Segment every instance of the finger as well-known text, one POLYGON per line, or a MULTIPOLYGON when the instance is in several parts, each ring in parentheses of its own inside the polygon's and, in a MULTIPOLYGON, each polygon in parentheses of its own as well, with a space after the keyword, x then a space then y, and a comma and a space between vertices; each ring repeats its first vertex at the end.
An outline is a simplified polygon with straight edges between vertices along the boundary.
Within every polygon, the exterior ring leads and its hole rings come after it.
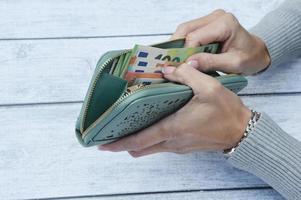
POLYGON ((197 63, 196 68, 203 72, 216 71, 221 71, 227 73, 234 73, 238 74, 241 73, 240 65, 241 61, 241 56, 236 53, 231 52, 227 52, 227 53, 218 54, 202 53, 195 54, 188 58, 187 61, 193 62, 197 61, 197 63))
POLYGON ((206 25, 214 20, 219 17, 226 13, 224 10, 219 9, 203 17, 198 18, 179 25, 174 34, 170 37, 171 40, 184 37, 189 33, 197 29, 206 25))
POLYGON ((232 32, 232 28, 233 27, 226 25, 230 23, 225 23, 225 20, 222 20, 223 16, 210 23, 203 27, 197 29, 189 33, 186 37, 185 46, 190 47, 196 47, 202 45, 208 44, 214 42, 223 42, 225 41, 231 36, 232 32))
POLYGON ((166 152, 168 150, 161 144, 163 143, 159 143, 159 144, 154 145, 150 147, 137 151, 131 151, 127 152, 132 156, 135 157, 139 157, 148 155, 162 152, 166 152))
POLYGON ((187 85, 191 87, 195 95, 201 92, 201 93, 205 93, 206 91, 212 87, 217 86, 215 85, 220 83, 219 82, 213 78, 201 72, 194 68, 193 63, 184 63, 176 68, 168 66, 169 67, 164 67, 162 71, 164 73, 164 77, 169 80, 187 85))
POLYGON ((99 149, 102 150, 117 152, 122 151, 133 151, 147 148, 163 141, 167 138, 169 134, 167 131, 170 131, 168 127, 169 127, 167 122, 163 120, 161 120, 155 124, 139 132, 129 136, 125 137, 124 138, 112 143, 99 146, 99 149))

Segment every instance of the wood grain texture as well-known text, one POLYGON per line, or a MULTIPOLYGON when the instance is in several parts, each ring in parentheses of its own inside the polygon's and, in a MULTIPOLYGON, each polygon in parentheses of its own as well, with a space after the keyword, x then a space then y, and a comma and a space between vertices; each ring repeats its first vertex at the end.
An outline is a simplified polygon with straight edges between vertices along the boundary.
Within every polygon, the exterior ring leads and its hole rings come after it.
MULTIPOLYGON (((250 174, 235 169, 226 163, 222 155, 215 153, 198 153, 183 155, 178 155, 166 153, 149 156, 138 159, 131 158, 127 153, 118 153, 100 152, 93 148, 84 148, 79 145, 74 136, 74 123, 79 111, 80 104, 63 104, 59 105, 48 105, 0 107, 1 138, 0 145, 0 199, 14 199, 74 196, 136 193, 145 192, 152 192, 214 189, 237 188, 245 188, 266 186, 262 181, 250 174)), ((297 138, 301 140, 300 128, 301 96, 293 95, 291 96, 274 96, 244 97, 244 101, 250 106, 270 114, 280 126, 297 138)))
MULTIPOLYGON (((243 190, 221 191, 209 191, 187 192, 173 193, 149 194, 145 194, 133 195, 123 196, 125 195, 117 196, 95 197, 92 199, 99 200, 113 200, 111 199, 118 200, 146 200, 144 199, 151 200, 198 200, 202 199, 211 200, 231 199, 242 200, 256 200, 260 199, 269 200, 284 200, 284 198, 280 196, 277 192, 271 189, 262 189, 258 190, 243 190)), ((79 198, 85 200, 91 199, 91 196, 86 198, 79 198)), ((78 198, 70 198, 74 200, 80 199, 78 198)))
MULTIPOLYGON (((95 39, 46 40, 12 41, 0 41, 0 93, 5 95, 0 95, 0 104, 16 104, 58 102, 67 102, 82 101, 86 92, 92 74, 97 61, 102 54, 108 50, 130 48, 136 43, 145 44, 151 44, 167 40, 168 36, 152 36, 150 37, 101 38, 95 39)), ((301 60, 298 62, 290 63, 282 65, 274 69, 257 76, 248 77, 249 81, 249 85, 242 93, 254 94, 269 93, 294 92, 301 92, 301 60)))
POLYGON ((255 0, 243 0, 239 2, 232 0, 227 1, 211 0, 204 0, 201 2, 197 0, 178 1, 170 0, 163 1, 153 0, 144 1, 136 0, 130 1, 124 0, 116 1, 104 0, 100 1, 76 0, 63 1, 59 0, 46 1, 32 0, 30 2, 25 0, 11 1, 0 1, 0 39, 15 38, 38 38, 71 37, 83 37, 98 36, 121 35, 150 34, 171 33, 176 29, 177 25, 185 21, 208 14, 218 8, 222 8, 232 12, 238 17, 242 24, 248 28, 257 23, 264 15, 264 14, 278 6, 283 0, 271 0, 267 1, 255 0))
POLYGON ((5 95, 0 97, 0 104, 29 103, 50 102, 73 101, 81 101, 88 87, 88 85, 98 59, 103 53, 109 50, 118 49, 131 48, 135 42, 149 44, 158 41, 166 40, 166 37, 140 37, 95 39, 73 40, 52 40, 18 41, 0 41, 0 86, 1 84, 0 93, 5 95))

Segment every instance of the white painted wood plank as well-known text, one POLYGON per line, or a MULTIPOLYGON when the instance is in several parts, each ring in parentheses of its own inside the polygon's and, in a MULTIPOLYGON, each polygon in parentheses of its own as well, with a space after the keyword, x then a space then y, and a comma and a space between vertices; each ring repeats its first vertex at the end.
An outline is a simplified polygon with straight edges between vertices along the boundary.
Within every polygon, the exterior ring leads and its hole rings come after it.
POLYGON ((301 141, 301 126, 300 122, 301 120, 301 95, 281 95, 279 96, 266 96, 246 97, 242 97, 244 103, 249 107, 259 111, 264 112, 270 115, 274 120, 274 121, 278 123, 281 128, 294 137, 301 141))
POLYGON ((100 152, 93 148, 85 149, 78 144, 74 135, 74 122, 79 110, 79 104, 73 105, 67 105, 35 106, 0 108, 1 139, 0 144, 0 195, 1 199, 14 198, 31 198, 54 197, 102 194, 129 193, 192 189, 201 189, 243 187, 259 186, 264 184, 256 178, 246 173, 235 170, 230 166, 226 165, 222 155, 212 154, 193 154, 187 155, 161 154, 138 159, 131 158, 127 153, 118 153, 100 152))
MULTIPOLYGON (((82 148, 77 142, 74 135, 74 124, 81 104, 60 104, 58 105, 46 105, 26 106, 0 107, 1 138, 0 143, 0 199, 12 199, 96 195, 113 194, 184 190, 193 190, 264 186, 263 182, 249 174, 235 169, 227 164, 222 155, 214 153, 197 153, 185 155, 178 155, 166 153, 144 157, 139 159, 132 158, 125 153, 118 153, 100 152, 93 148, 82 148)), ((244 97, 244 101, 250 106, 269 113, 283 128, 301 141, 300 127, 301 115, 301 96, 293 95, 292 96, 250 97, 244 97)))
MULTIPOLYGON (((14 104, 33 103, 58 102, 81 101, 84 97, 86 91, 96 63, 101 54, 109 50, 116 49, 131 48, 135 43, 146 44, 151 44, 167 40, 168 36, 154 36, 150 37, 136 37, 114 38, 82 39, 60 40, 43 40, 21 41, 0 41, 0 94, 6 94, 0 96, 0 104, 14 104)), ((291 63, 281 66, 271 72, 260 75, 261 76, 249 77, 249 86, 241 93, 257 94, 255 93, 301 92, 301 59, 299 62, 291 63)))
POLYGON ((140 37, 118 38, 71 40, 45 40, 23 41, 0 41, 0 93, 5 95, 0 95, 0 104, 28 103, 35 102, 79 101, 83 99, 98 59, 106 51, 117 49, 132 48, 135 43, 144 43, 149 44, 160 41, 166 40, 166 37, 159 36, 155 37, 140 37))
MULTIPOLYGON (((122 196, 93 197, 93 199, 98 200, 112 200, 110 199, 119 200, 161 200, 201 200, 199 199, 214 200, 228 199, 235 200, 256 200, 260 199, 269 200, 285 200, 282 196, 273 189, 263 189, 255 190, 242 190, 220 191, 208 191, 190 192, 172 193, 150 194, 128 195, 129 196, 120 195, 122 196)), ((81 198, 79 199, 86 200, 91 199, 91 196, 86 198, 81 198)), ((80 198, 71 198, 71 199, 75 200, 80 198)))
POLYGON ((283 0, 243 0, 238 2, 235 0, 222 1, 216 0, 205 0, 201 1, 195 0, 188 0, 184 1, 176 0, 168 0, 164 1, 150 0, 146 1, 134 0, 130 1, 126 0, 115 1, 105 0, 100 1, 78 0, 61 1, 61 0, 44 1, 34 0, 28 1, 22 0, 16 1, 0 1, 0 38, 33 38, 93 36, 121 35, 142 34, 150 34, 169 33, 174 31, 177 25, 185 21, 205 15, 218 8, 222 8, 232 12, 237 15, 242 24, 248 28, 255 24, 269 11, 277 7, 283 0))
POLYGON ((258 75, 254 76, 247 76, 248 81, 248 85, 240 94, 247 94, 278 93, 289 93, 300 92, 301 82, 301 59, 296 59, 289 62, 281 64, 278 66, 274 66, 266 71, 258 75))

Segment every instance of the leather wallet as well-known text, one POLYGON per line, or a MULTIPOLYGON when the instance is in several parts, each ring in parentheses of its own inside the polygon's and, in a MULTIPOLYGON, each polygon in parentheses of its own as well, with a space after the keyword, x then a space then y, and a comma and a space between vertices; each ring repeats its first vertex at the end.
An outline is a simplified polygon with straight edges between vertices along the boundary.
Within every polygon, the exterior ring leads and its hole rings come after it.
MULTIPOLYGON (((131 49, 121 50, 110 51, 106 53, 99 59, 92 78, 79 115, 76 124, 75 132, 79 142, 85 147, 109 143, 119 139, 127 135, 132 134, 155 123, 159 120, 173 113, 182 107, 192 98, 193 94, 192 89, 188 86, 176 83, 170 82, 146 85, 137 85, 129 89, 127 81, 115 75, 112 71, 113 64, 118 69, 121 65, 128 58, 131 53, 131 49)), ((220 83, 233 92, 237 93, 247 85, 247 81, 243 76, 230 74, 225 74, 221 75, 215 71, 209 74, 216 78, 220 83)), ((152 46, 160 48, 183 48, 186 39, 179 39, 157 44, 152 46)))

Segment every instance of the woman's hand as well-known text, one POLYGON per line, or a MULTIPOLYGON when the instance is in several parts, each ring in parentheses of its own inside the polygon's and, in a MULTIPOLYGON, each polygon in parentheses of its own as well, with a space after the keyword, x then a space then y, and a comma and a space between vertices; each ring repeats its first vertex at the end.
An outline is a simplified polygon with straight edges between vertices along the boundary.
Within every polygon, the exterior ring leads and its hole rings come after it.
POLYGON ((179 25, 172 37, 174 39, 181 37, 186 37, 186 46, 191 47, 207 44, 213 42, 221 42, 223 46, 221 54, 215 54, 201 53, 191 56, 188 60, 194 60, 198 61, 199 70, 204 72, 211 71, 220 71, 228 73, 233 73, 249 75, 254 74, 263 70, 270 64, 270 57, 264 42, 256 36, 249 33, 243 28, 235 17, 230 13, 228 13, 223 10, 217 10, 207 16, 184 23, 179 25))
POLYGON ((165 78, 177 82, 188 85, 193 89, 194 97, 182 108, 175 113, 160 121, 154 125, 145 129, 140 132, 122 139, 113 143, 99 146, 99 150, 106 150, 115 152, 122 151, 128 151, 132 156, 137 157, 160 152, 167 152, 184 153, 203 150, 210 151, 215 150, 222 150, 230 148, 236 145, 241 138, 249 120, 251 115, 250 110, 244 106, 239 97, 224 87, 215 79, 197 70, 198 62, 192 61, 187 64, 183 64, 177 68, 173 67, 164 67, 165 78))

